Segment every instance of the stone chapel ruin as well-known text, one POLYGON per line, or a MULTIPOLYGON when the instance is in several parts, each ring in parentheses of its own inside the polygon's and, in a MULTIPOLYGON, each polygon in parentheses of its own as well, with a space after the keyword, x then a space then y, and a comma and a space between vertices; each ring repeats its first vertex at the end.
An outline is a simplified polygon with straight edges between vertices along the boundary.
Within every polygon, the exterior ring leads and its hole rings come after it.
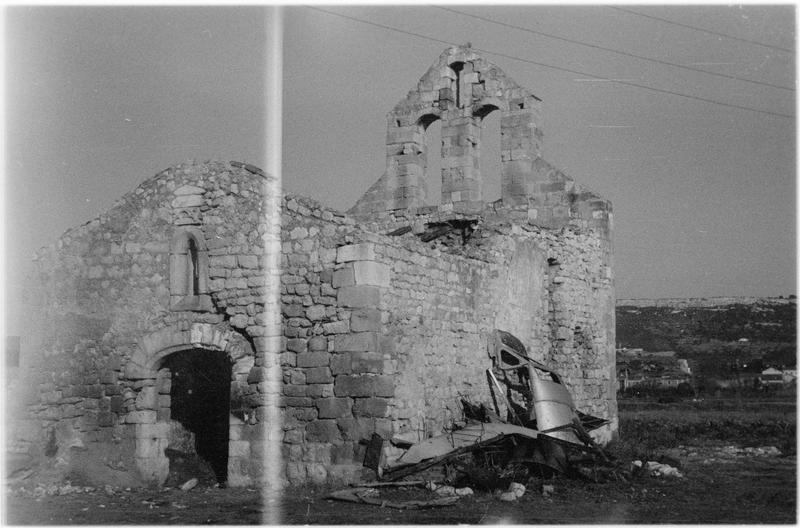
POLYGON ((521 339, 533 356, 559 371, 580 409, 611 421, 596 437, 607 442, 617 431, 614 359, 614 306, 611 205, 546 162, 541 156, 540 100, 467 46, 446 49, 410 92, 388 113, 386 171, 347 213, 336 212, 301 196, 282 196, 277 182, 258 168, 238 162, 191 163, 172 167, 149 179, 92 221, 71 230, 36 256, 27 309, 32 328, 22 337, 20 366, 9 370, 7 448, 12 455, 37 461, 43 469, 100 483, 163 484, 169 476, 173 453, 191 451, 208 462, 217 478, 232 486, 357 480, 362 476, 365 445, 373 433, 416 440, 437 434, 459 413, 459 398, 487 402, 488 339, 495 328, 510 332, 521 339), (481 149, 483 119, 493 111, 501 114, 501 199, 488 204, 482 201, 481 149), (441 119, 441 176, 427 171, 426 128, 441 119), (428 181, 442 177, 439 204, 426 206, 428 181))

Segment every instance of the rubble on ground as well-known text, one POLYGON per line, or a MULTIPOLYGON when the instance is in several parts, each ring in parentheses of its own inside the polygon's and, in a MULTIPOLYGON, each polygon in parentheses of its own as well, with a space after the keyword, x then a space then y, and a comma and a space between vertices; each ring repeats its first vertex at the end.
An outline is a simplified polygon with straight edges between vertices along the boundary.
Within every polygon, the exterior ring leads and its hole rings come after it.
POLYGON ((648 475, 655 477, 666 477, 683 478, 683 474, 675 467, 666 464, 653 461, 648 461, 644 463, 640 460, 636 460, 631 463, 632 471, 643 471, 648 475))
POLYGON ((484 403, 476 404, 462 398, 463 419, 452 423, 443 434, 412 443, 399 439, 386 440, 375 434, 369 444, 364 465, 375 469, 380 480, 395 481, 440 465, 447 465, 457 472, 472 478, 477 487, 496 489, 507 486, 515 475, 514 470, 552 474, 568 472, 571 460, 610 461, 603 450, 588 433, 605 425, 608 421, 577 411, 569 392, 555 371, 529 357, 524 345, 510 333, 495 329, 488 353, 492 359, 492 368, 486 371, 493 409, 484 403), (505 482, 486 483, 486 472, 480 469, 507 470, 497 478, 505 482), (390 444, 403 451, 399 456, 386 457, 390 444))
POLYGON ((781 457, 785 455, 781 450, 774 446, 740 447, 730 445, 726 446, 707 446, 680 446, 666 450, 664 453, 674 459, 699 461, 699 463, 706 465, 714 463, 733 463, 742 457, 751 458, 763 457, 768 458, 781 457))
MULTIPOLYGON (((403 479, 415 475, 424 475, 435 469, 444 471, 444 479, 426 488, 440 497, 455 498, 468 495, 475 490, 495 493, 499 500, 515 501, 525 493, 525 485, 531 478, 546 478, 560 473, 585 477, 596 482, 618 476, 622 472, 588 433, 605 425, 608 421, 577 411, 569 392, 555 371, 529 357, 523 344, 510 333, 495 330, 489 352, 494 366, 486 372, 493 404, 474 403, 462 398, 462 419, 454 422, 441 434, 413 443, 399 436, 388 440, 375 433, 367 448, 364 465, 375 470, 380 481, 405 486, 403 479)), ((384 505, 386 501, 372 494, 373 487, 336 491, 330 498, 384 505)), ((414 503, 414 507, 448 504, 437 499, 414 503)), ((552 489, 544 487, 543 496, 552 495, 552 489)), ((404 502, 393 507, 409 507, 404 502)))

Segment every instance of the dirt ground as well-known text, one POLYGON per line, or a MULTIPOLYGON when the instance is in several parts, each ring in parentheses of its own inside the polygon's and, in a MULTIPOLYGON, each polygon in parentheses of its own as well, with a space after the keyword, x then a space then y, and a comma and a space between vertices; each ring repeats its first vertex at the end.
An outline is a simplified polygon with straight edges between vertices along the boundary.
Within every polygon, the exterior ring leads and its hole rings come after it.
MULTIPOLYGON (((79 524, 109 525, 117 524, 472 524, 728 523, 777 524, 796 523, 796 456, 784 457, 757 451, 717 447, 673 449, 668 453, 679 465, 684 478, 654 477, 645 473, 632 476, 629 481, 617 480, 601 483, 561 476, 546 481, 531 480, 524 495, 517 502, 502 502, 491 494, 478 492, 471 496, 460 498, 454 505, 427 509, 405 510, 325 499, 330 489, 286 489, 280 498, 265 498, 257 489, 219 489, 198 486, 191 490, 87 490, 68 487, 62 489, 63 495, 45 494, 15 485, 5 493, 5 523, 14 525, 79 524), (548 497, 542 496, 542 484, 553 485, 553 493, 548 497)), ((418 498, 435 496, 424 490, 404 491, 395 489, 384 492, 381 497, 391 500, 412 492, 418 498)))

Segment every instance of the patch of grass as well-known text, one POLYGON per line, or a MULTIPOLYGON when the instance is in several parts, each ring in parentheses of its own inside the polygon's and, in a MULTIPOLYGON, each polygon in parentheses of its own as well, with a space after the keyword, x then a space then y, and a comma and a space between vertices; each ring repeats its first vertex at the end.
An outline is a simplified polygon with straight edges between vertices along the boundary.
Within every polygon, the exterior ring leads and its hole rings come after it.
POLYGON ((796 415, 794 407, 767 408, 761 409, 751 406, 723 405, 716 403, 705 408, 687 408, 682 405, 653 407, 641 406, 636 410, 620 409, 620 445, 616 448, 631 456, 651 458, 657 451, 681 445, 734 445, 742 447, 771 445, 777 447, 785 454, 796 453, 796 415))

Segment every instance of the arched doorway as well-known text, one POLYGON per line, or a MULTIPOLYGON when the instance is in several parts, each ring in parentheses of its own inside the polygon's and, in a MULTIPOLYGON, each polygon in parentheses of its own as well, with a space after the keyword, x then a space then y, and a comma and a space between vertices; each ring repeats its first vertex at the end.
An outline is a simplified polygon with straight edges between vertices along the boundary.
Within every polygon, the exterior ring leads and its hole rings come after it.
POLYGON ((225 484, 228 478, 229 426, 232 363, 224 352, 195 348, 173 353, 163 359, 159 376, 169 376, 169 417, 173 422, 177 422, 194 437, 194 453, 210 466, 218 483, 225 484))
POLYGON ((124 368, 124 379, 138 387, 135 405, 123 419, 133 428, 137 471, 144 481, 163 486, 170 474, 169 446, 177 446, 187 452, 190 446, 213 465, 216 480, 224 478, 229 486, 247 486, 263 472, 258 462, 252 462, 251 438, 262 425, 256 417, 256 408, 261 406, 261 398, 255 386, 261 378, 253 376, 252 384, 249 380, 255 361, 254 350, 245 338, 226 326, 195 322, 187 328, 167 327, 143 336, 124 368))

